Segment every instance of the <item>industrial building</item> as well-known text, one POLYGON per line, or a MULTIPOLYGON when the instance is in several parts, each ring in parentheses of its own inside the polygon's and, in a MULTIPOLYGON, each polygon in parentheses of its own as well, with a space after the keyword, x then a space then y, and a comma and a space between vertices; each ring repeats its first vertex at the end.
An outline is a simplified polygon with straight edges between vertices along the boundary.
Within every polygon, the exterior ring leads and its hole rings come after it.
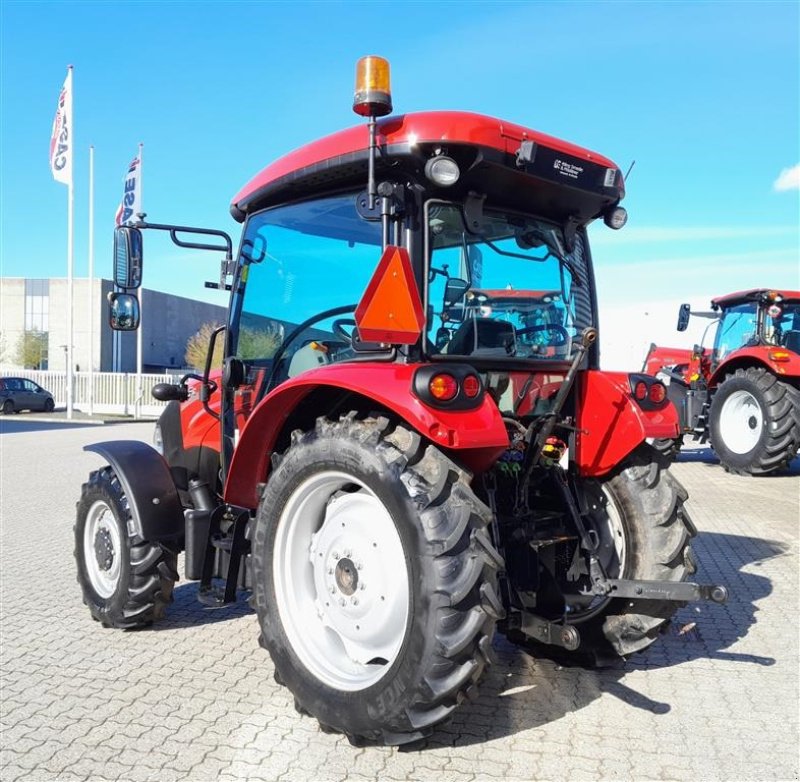
MULTIPOLYGON (((68 286, 66 278, 39 279, 4 277, 0 279, 0 365, 17 364, 18 345, 25 334, 42 334, 40 353, 28 368, 61 371, 66 369, 68 286)), ((226 307, 141 288, 138 293, 142 308, 142 372, 156 373, 185 367, 186 343, 204 323, 226 323, 226 307)), ((91 370, 98 372, 136 372, 137 334, 113 332, 107 323, 107 294, 113 290, 112 280, 76 278, 73 282, 73 357, 76 372, 91 370)))

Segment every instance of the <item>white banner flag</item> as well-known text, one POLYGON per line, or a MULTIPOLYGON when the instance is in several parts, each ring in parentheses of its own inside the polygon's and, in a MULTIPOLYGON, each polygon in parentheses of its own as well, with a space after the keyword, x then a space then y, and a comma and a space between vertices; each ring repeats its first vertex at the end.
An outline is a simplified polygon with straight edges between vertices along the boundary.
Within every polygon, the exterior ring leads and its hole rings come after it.
POLYGON ((69 185, 72 180, 73 141, 72 136, 72 67, 70 66, 59 97, 57 110, 54 118, 50 143, 50 165, 53 176, 56 181, 69 185))
POLYGON ((142 211, 141 202, 141 161, 139 155, 131 161, 127 172, 123 180, 124 184, 124 190, 122 199, 117 211, 115 219, 115 224, 119 226, 134 220, 137 214, 142 211))

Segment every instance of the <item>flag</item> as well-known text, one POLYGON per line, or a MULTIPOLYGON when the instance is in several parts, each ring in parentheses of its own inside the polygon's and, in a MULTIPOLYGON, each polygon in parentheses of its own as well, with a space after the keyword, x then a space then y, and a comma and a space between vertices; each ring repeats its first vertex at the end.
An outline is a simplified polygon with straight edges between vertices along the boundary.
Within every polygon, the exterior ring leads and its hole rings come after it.
POLYGON ((115 217, 115 224, 119 226, 135 219, 136 214, 142 212, 141 201, 141 160, 138 155, 131 162, 123 180, 124 186, 123 196, 115 217))
POLYGON ((72 181, 72 164, 73 150, 72 127, 72 67, 70 66, 59 97, 57 109, 53 123, 50 144, 50 165, 53 176, 56 181, 69 185, 72 181))

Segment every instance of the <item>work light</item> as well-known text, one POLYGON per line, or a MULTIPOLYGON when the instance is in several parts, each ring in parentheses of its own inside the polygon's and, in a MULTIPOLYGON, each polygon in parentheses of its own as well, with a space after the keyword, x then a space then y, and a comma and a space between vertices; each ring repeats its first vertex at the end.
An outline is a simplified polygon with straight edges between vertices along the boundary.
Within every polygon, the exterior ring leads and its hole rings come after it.
POLYGON ((460 174, 460 170, 458 164, 451 158, 443 155, 439 155, 428 160, 425 166, 424 172, 427 178, 436 184, 442 187, 447 187, 453 185, 458 181, 460 174))

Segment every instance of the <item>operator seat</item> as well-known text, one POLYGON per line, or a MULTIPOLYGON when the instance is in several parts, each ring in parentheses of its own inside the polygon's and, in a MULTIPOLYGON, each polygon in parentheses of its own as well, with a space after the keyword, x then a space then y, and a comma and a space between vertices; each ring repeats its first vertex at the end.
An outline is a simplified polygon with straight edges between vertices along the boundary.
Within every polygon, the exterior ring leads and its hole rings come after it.
POLYGON ((516 354, 516 337, 515 330, 512 324, 506 321, 496 320, 489 318, 470 318, 460 325, 447 346, 447 355, 491 355, 512 356, 516 354))

